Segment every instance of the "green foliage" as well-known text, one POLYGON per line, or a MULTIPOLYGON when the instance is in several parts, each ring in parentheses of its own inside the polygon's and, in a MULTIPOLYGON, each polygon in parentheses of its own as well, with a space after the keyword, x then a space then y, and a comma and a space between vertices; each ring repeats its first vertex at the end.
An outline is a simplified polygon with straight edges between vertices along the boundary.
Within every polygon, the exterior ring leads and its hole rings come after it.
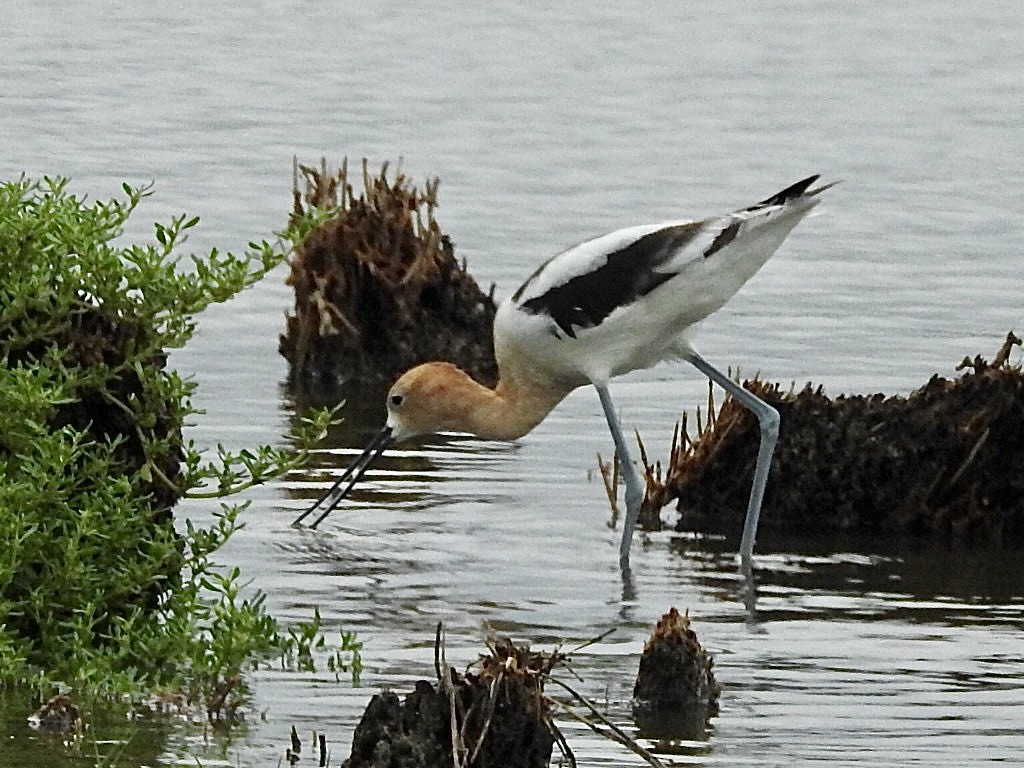
MULTIPOLYGON (((241 526, 243 506, 223 506, 212 528, 197 528, 186 520, 184 533, 176 533, 169 510, 182 495, 218 499, 262 482, 300 464, 328 426, 331 413, 318 413, 297 429, 288 448, 264 447, 232 453, 220 448, 212 461, 181 436, 194 386, 166 368, 166 350, 184 345, 194 332, 196 314, 253 284, 288 256, 281 244, 253 243, 242 257, 215 251, 184 264, 175 252, 199 219, 182 215, 155 226, 153 243, 119 245, 126 221, 151 188, 123 187, 125 198, 90 203, 68 192, 66 179, 21 180, 0 185, 0 542, 0 681, 59 681, 98 693, 182 686, 198 699, 268 656, 304 665, 312 647, 321 644, 319 617, 285 633, 265 610, 263 594, 249 594, 239 572, 218 570, 210 558, 241 526)), ((358 672, 358 644, 353 639, 328 664, 346 661, 339 669, 358 672)), ((298 229, 284 235, 295 243, 298 229)))
MULTIPOLYGON (((317 609, 312 620, 305 622, 300 622, 296 628, 289 629, 289 651, 282 656, 282 664, 310 672, 315 671, 313 651, 325 651, 326 640, 321 633, 321 617, 317 609)), ((353 632, 341 630, 339 644, 333 650, 327 661, 328 669, 335 673, 336 679, 343 673, 350 673, 354 685, 358 685, 362 669, 361 655, 362 645, 353 632)))

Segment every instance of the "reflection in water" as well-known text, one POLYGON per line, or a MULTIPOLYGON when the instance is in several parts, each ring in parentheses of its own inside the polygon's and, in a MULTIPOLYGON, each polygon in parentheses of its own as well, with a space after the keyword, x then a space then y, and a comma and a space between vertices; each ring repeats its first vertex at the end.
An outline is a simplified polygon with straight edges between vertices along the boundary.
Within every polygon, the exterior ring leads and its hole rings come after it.
POLYGON ((0 765, 22 768, 51 768, 55 765, 101 765, 136 766, 165 764, 163 758, 171 749, 171 745, 180 746, 180 737, 174 732, 180 730, 180 718, 151 713, 142 705, 137 713, 125 702, 110 706, 99 706, 92 702, 81 701, 86 725, 78 735, 29 728, 27 717, 39 706, 38 691, 12 688, 0 684, 0 765))
POLYGON ((357 436, 364 437, 375 432, 384 424, 386 415, 385 398, 388 386, 380 383, 362 385, 357 382, 350 382, 344 387, 335 387, 328 391, 297 390, 283 383, 278 389, 281 400, 287 412, 300 416, 315 408, 331 408, 343 403, 339 413, 340 420, 328 437, 328 444, 349 447, 361 446, 362 442, 351 444, 346 441, 357 436))
POLYGON ((680 755, 705 754, 710 750, 706 743, 711 737, 711 716, 706 705, 695 705, 688 708, 672 712, 663 711, 651 712, 642 708, 633 707, 633 715, 636 727, 636 737, 640 739, 648 739, 655 742, 655 752, 680 755))
MULTIPOLYGON (((838 611, 913 621, 929 621, 945 613, 956 621, 1002 621, 997 611, 991 610, 1001 603, 1019 603, 1024 596, 1024 571, 1018 567, 1021 553, 1018 548, 1006 549, 983 545, 948 544, 910 540, 859 540, 854 548, 851 541, 830 544, 819 539, 799 540, 787 543, 785 552, 765 558, 764 569, 767 577, 779 589, 807 596, 822 592, 841 596, 842 600, 834 607, 838 611)), ((828 610, 828 604, 815 606, 820 610, 828 610)))
POLYGON ((757 594, 757 588, 754 574, 753 561, 749 558, 741 558, 740 567, 740 571, 742 590, 742 601, 746 611, 746 619, 748 627, 753 628, 757 622, 756 608, 757 594))
MULTIPOLYGON (((910 539, 900 540, 847 536, 842 539, 775 534, 767 543, 760 543, 752 574, 742 570, 744 604, 751 615, 756 611, 755 592, 770 603, 757 612, 758 621, 780 620, 789 616, 806 616, 808 610, 826 619, 831 615, 895 618, 910 621, 933 621, 937 615, 956 615, 956 621, 1003 622, 999 605, 1014 606, 1024 600, 1024 569, 1018 568, 1022 550, 984 545, 948 544, 910 539)), ((672 541, 672 550, 692 563, 725 600, 734 592, 735 584, 727 566, 733 556, 724 540, 700 539, 703 556, 696 551, 694 538, 679 538, 672 541)))

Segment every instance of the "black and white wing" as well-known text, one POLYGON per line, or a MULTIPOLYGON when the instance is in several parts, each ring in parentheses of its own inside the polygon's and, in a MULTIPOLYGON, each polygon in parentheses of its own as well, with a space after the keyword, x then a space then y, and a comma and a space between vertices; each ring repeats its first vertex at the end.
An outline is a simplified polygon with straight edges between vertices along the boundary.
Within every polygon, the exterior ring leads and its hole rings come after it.
POLYGON ((548 316, 562 333, 575 339, 577 329, 595 328, 617 309, 632 305, 666 282, 679 275, 693 262, 712 258, 748 232, 789 211, 803 213, 817 202, 811 198, 828 187, 807 191, 819 176, 815 174, 754 205, 729 214, 700 221, 680 221, 630 227, 590 240, 560 253, 538 268, 513 295, 511 301, 520 310, 531 314, 548 316))

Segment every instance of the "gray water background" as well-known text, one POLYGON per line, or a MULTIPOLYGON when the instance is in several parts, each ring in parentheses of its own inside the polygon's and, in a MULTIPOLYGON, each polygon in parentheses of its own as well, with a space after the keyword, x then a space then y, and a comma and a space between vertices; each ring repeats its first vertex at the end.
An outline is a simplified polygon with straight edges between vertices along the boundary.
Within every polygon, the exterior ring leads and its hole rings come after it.
MULTIPOLYGON (((157 184, 127 236, 151 238, 151 223, 185 211, 204 219, 188 246, 237 250, 282 226, 290 206, 291 158, 397 160, 412 178, 442 177, 440 221, 480 283, 505 296, 548 255, 592 235, 634 223, 713 213, 751 203, 812 172, 844 181, 739 295, 705 324, 698 347, 709 360, 784 382, 814 380, 829 391, 907 393, 969 354, 994 354, 1007 330, 1023 325, 1024 16, 1013 2, 810 3, 802 2, 649 4, 435 3, 33 3, 6 0, 0 25, 0 176, 62 174, 93 200, 117 194, 122 181, 157 184)), ((326 731, 337 764, 368 697, 383 685, 401 690, 432 674, 434 623, 446 622, 449 661, 463 665, 475 659, 488 626, 540 647, 574 646, 614 626, 618 632, 574 656, 575 685, 628 730, 631 685, 642 643, 657 617, 672 604, 689 611, 723 683, 722 709, 705 740, 650 745, 678 764, 976 765, 1019 762, 1024 745, 1024 588, 1019 553, 943 548, 911 542, 761 539, 756 618, 744 612, 731 544, 653 535, 633 548, 636 595, 624 595, 594 452, 612 453, 596 397, 586 389, 574 393, 534 433, 513 446, 455 439, 414 446, 381 465, 360 496, 316 533, 294 531, 288 523, 347 462, 364 424, 341 436, 306 470, 253 492, 246 528, 224 554, 224 564, 240 566, 283 619, 304 620, 317 605, 329 626, 356 630, 365 644, 363 687, 354 689, 328 675, 261 672, 254 677, 258 717, 234 738, 208 737, 182 722, 136 727, 129 745, 95 727, 95 752, 138 764, 277 765, 291 728, 326 731)), ((291 299, 283 268, 237 299, 203 314, 197 339, 171 361, 199 382, 199 416, 188 436, 205 446, 280 443, 294 414, 276 341, 291 299)), ((705 400, 705 383, 685 365, 667 365, 620 379, 612 389, 625 423, 640 429, 652 454, 664 457, 675 417, 705 400)), ((0 733, 0 766, 92 764, 27 731, 18 711, 7 710, 0 733)), ((634 765, 639 759, 568 721, 562 724, 582 766, 634 765)), ((212 507, 190 503, 179 512, 208 522, 212 507)))

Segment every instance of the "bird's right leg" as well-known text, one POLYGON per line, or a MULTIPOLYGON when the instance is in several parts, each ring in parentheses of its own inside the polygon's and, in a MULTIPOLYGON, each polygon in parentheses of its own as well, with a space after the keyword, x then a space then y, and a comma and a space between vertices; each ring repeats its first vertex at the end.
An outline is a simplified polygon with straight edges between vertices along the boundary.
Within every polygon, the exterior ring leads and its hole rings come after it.
POLYGON ((641 480, 638 471, 631 458, 615 408, 606 385, 595 384, 616 449, 620 466, 625 482, 625 493, 626 513, 623 525, 623 532, 620 548, 620 564, 623 569, 628 569, 630 548, 644 493, 644 484, 641 480))
POLYGON ((740 548, 742 562, 749 562, 752 556, 759 518, 771 462, 779 432, 780 417, 776 409, 745 389, 706 361, 695 352, 691 351, 685 356, 688 361, 738 400, 758 417, 760 432, 760 442, 740 548))

